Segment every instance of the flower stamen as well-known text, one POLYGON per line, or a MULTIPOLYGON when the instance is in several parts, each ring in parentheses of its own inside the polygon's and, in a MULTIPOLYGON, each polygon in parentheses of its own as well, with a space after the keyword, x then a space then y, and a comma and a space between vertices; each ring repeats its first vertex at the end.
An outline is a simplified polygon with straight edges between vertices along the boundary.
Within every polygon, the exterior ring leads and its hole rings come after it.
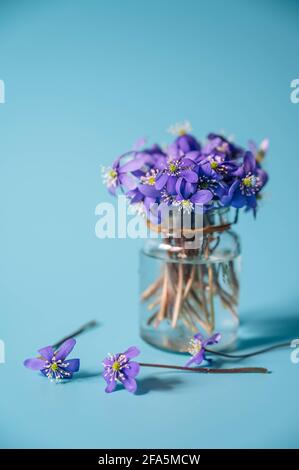
POLYGON ((142 184, 146 184, 152 186, 154 186, 156 182, 156 177, 158 173, 158 170, 152 169, 148 172, 147 172, 145 176, 141 176, 140 180, 142 184))
POLYGON ((250 173, 248 173, 241 181, 240 187, 241 191, 242 194, 248 196, 255 195, 261 188, 261 181, 259 177, 254 175, 250 173))
POLYGON ((118 174, 116 170, 114 168, 108 167, 102 167, 102 175, 103 183, 108 187, 106 188, 116 187, 117 183, 118 174))
POLYGON ((168 128, 168 132, 173 135, 180 136, 182 136, 192 132, 192 127, 189 121, 187 121, 180 123, 178 122, 168 128))

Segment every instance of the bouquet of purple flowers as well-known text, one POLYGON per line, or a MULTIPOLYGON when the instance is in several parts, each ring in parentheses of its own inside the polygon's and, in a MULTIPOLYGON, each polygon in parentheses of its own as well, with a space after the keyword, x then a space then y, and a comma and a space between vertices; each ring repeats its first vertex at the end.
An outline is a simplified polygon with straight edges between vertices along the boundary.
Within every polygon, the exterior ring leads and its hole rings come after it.
POLYGON ((262 167, 264 158, 268 148, 267 138, 258 146, 250 140, 247 150, 218 134, 210 133, 203 145, 192 135, 190 124, 187 122, 170 127, 171 133, 176 134, 176 139, 165 148, 156 144, 151 147, 143 147, 145 142, 141 139, 133 149, 117 158, 111 167, 103 169, 103 179, 110 193, 116 195, 118 190, 127 197, 129 204, 139 214, 143 215, 151 229, 161 232, 169 246, 168 252, 171 263, 166 262, 161 273, 142 294, 142 301, 149 301, 148 310, 154 312, 147 320, 147 324, 157 327, 163 320, 168 319, 174 328, 181 319, 189 333, 199 330, 199 326, 209 333, 215 330, 215 318, 214 297, 218 296, 223 306, 231 312, 233 316, 237 316, 236 307, 238 300, 238 282, 233 261, 220 263, 217 268, 211 260, 220 241, 221 233, 230 229, 232 223, 224 220, 223 213, 231 207, 236 209, 236 216, 241 208, 256 214, 262 191, 269 177, 262 167), (191 218, 191 229, 201 231, 203 242, 199 250, 189 250, 185 247, 183 235, 174 237, 169 226, 164 231, 162 215, 162 208, 171 208, 179 214, 189 214, 191 218), (197 228, 191 216, 198 211, 202 214, 203 226, 197 228), (194 263, 195 256, 197 260, 203 257, 207 262, 194 263), (228 280, 226 288, 222 286, 221 278, 228 280), (174 257, 181 260, 177 263, 173 262, 174 257))
POLYGON ((262 163, 268 147, 268 140, 264 140, 258 149, 254 142, 250 142, 248 151, 242 148, 220 135, 212 133, 208 135, 206 143, 202 145, 194 136, 187 132, 190 128, 189 122, 182 125, 176 125, 171 128, 171 132, 179 134, 175 140, 165 149, 156 144, 149 148, 140 149, 144 140, 139 141, 132 150, 118 157, 111 167, 103 170, 103 179, 110 192, 115 195, 118 188, 128 197, 129 202, 133 206, 138 204, 138 210, 151 217, 151 205, 155 203, 173 204, 183 211, 191 212, 196 204, 202 204, 206 212, 216 205, 250 209, 256 213, 258 199, 261 191, 268 179, 267 173, 262 169, 262 163))

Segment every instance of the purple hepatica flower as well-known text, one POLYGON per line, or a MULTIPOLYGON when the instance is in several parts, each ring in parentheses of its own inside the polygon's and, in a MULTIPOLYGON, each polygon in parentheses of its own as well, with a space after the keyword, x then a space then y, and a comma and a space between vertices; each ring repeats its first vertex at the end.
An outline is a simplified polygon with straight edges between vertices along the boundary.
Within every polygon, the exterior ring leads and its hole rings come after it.
POLYGON ((155 178, 157 171, 153 169, 140 177, 140 184, 134 189, 130 191, 126 194, 130 202, 130 206, 134 212, 140 215, 145 215, 149 216, 150 212, 152 206, 160 202, 161 193, 155 189, 155 178))
POLYGON ((140 178, 140 184, 138 185, 138 189, 140 193, 144 196, 155 199, 156 197, 157 199, 160 195, 160 191, 156 188, 156 182, 159 174, 159 170, 155 169, 151 169, 142 176, 140 178))
POLYGON ((203 171, 200 165, 198 167, 198 181, 196 187, 196 191, 202 190, 206 190, 210 191, 214 199, 220 198, 218 199, 222 200, 220 199, 227 193, 228 189, 227 184, 223 181, 206 175, 203 171))
POLYGON ((213 193, 208 189, 204 189, 196 188, 196 185, 192 185, 187 182, 182 182, 180 186, 177 184, 178 195, 177 195, 173 204, 185 213, 190 213, 198 206, 202 206, 209 203, 213 198, 213 193), (193 188, 190 187, 193 186, 193 188))
POLYGON ((131 151, 121 156, 113 163, 112 167, 106 168, 103 169, 103 180, 111 194, 115 195, 116 190, 119 186, 123 186, 129 190, 133 190, 137 185, 135 178, 131 174, 129 174, 141 169, 144 165, 145 158, 142 156, 133 159, 121 166, 121 159, 128 156, 133 154, 135 157, 135 152, 131 151))
POLYGON ((150 203, 155 202, 154 200, 160 197, 160 192, 155 187, 156 181, 158 176, 160 172, 160 168, 165 168, 166 156, 158 145, 154 145, 151 149, 146 149, 140 153, 136 154, 136 159, 141 158, 143 163, 143 167, 137 170, 132 172, 135 177, 138 178, 139 182, 136 187, 136 188, 127 193, 129 197, 133 198, 131 201, 133 204, 142 200, 149 198, 151 199, 150 203))
POLYGON ((202 148, 201 147, 199 143, 196 139, 196 138, 189 134, 185 134, 178 136, 174 142, 168 147, 173 150, 177 150, 181 151, 185 154, 192 151, 198 151, 202 148))
POLYGON ((177 123, 169 127, 168 131, 172 134, 178 136, 174 142, 168 147, 171 152, 176 151, 174 152, 182 151, 184 154, 191 151, 196 150, 200 150, 201 146, 195 137, 190 134, 192 128, 190 122, 186 121, 181 123, 177 123))
POLYGON ((178 191, 176 185, 179 178, 179 182, 186 181, 192 184, 197 182, 198 178, 197 174, 193 169, 195 164, 193 160, 190 159, 185 156, 183 156, 176 158, 170 158, 162 164, 164 165, 156 178, 155 188, 159 191, 166 187, 168 194, 174 194, 178 191))
POLYGON ((222 202, 226 205, 230 204, 232 207, 239 208, 246 206, 250 209, 256 210, 257 205, 256 196, 266 183, 268 178, 268 174, 258 166, 252 152, 246 151, 244 158, 244 163, 233 173, 236 178, 230 187, 227 196, 222 197, 222 202))
POLYGON ((206 339, 204 337, 201 333, 198 333, 191 339, 188 351, 193 357, 186 363, 186 367, 187 367, 194 363, 198 365, 202 363, 203 360, 205 360, 205 356, 206 346, 211 345, 218 343, 221 339, 221 333, 216 333, 210 337, 206 339))
POLYGON ((259 147, 254 141, 250 140, 249 143, 249 149, 253 154, 258 165, 262 162, 265 157, 269 147, 269 139, 265 139, 260 143, 259 147))
MULTIPOLYGON (((162 165, 165 160, 166 160, 167 156, 163 151, 159 145, 155 144, 150 148, 145 149, 136 153, 136 159, 141 158, 146 166, 150 169, 153 168, 160 168, 160 162, 162 162, 162 165)), ((142 175, 142 171, 137 171, 135 172, 134 170, 133 174, 138 177, 142 175)))
MULTIPOLYGON (((179 178, 176 185, 176 188, 178 196, 176 198, 177 201, 190 200, 193 204, 195 203, 204 205, 205 204, 209 204, 214 198, 214 200, 218 198, 220 200, 226 194, 228 189, 227 184, 220 180, 207 176, 202 170, 200 166, 197 166, 198 179, 197 183, 193 184, 186 181, 183 181, 179 178)), ((187 207, 187 203, 182 203, 186 204, 187 207)))
POLYGON ((159 209, 162 198, 163 203, 162 193, 155 189, 154 183, 157 172, 158 171, 153 169, 142 175, 140 178, 140 183, 137 188, 128 192, 127 195, 129 199, 130 203, 130 208, 132 209, 133 213, 144 216, 153 223, 160 223, 161 219, 161 212, 159 209))
POLYGON ((146 215, 154 203, 155 204, 159 203, 159 198, 160 194, 153 188, 149 185, 139 185, 135 190, 130 191, 126 194, 128 198, 130 203, 130 207, 132 208, 133 212, 137 213, 140 215, 146 215))
POLYGON ((226 177, 231 175, 237 168, 235 162, 231 160, 228 160, 226 156, 216 152, 212 152, 211 154, 205 157, 200 160, 199 164, 203 173, 207 176, 216 180, 220 180, 226 177))
POLYGON ((214 152, 233 160, 240 158, 244 155, 244 150, 240 147, 231 142, 223 136, 218 134, 210 133, 208 136, 208 140, 202 150, 202 154, 209 155, 214 152))
POLYGON ((80 359, 70 359, 66 360, 67 357, 73 349, 76 343, 76 339, 67 339, 60 347, 57 351, 53 350, 52 346, 45 347, 39 350, 40 357, 36 358, 28 359, 24 361, 24 366, 33 370, 39 370, 52 381, 59 382, 64 379, 72 379, 73 373, 78 371, 80 367, 80 359))
POLYGON ((122 383, 127 390, 132 393, 136 393, 137 385, 135 378, 139 374, 140 367, 138 363, 130 360, 140 354, 139 348, 132 346, 123 353, 118 353, 113 355, 109 354, 107 358, 104 359, 103 363, 104 369, 103 376, 107 384, 105 390, 108 394, 114 391, 118 382, 122 383))

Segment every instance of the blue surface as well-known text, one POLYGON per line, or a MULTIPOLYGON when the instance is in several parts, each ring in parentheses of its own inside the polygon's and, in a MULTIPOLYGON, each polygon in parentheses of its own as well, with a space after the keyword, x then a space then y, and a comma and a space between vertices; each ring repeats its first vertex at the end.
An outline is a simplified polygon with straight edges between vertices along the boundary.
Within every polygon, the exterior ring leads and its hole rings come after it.
POLYGON ((0 364, 0 447, 298 447, 298 388, 299 366, 290 362, 290 350, 281 350, 243 361, 244 365, 260 365, 272 369, 272 375, 200 376, 165 371, 144 370, 140 376, 139 394, 135 397, 122 390, 107 396, 99 374, 101 360, 108 351, 119 351, 134 343, 142 348, 142 360, 183 364, 184 357, 162 352, 143 343, 138 336, 138 242, 131 240, 98 240, 94 234, 96 204, 108 198, 100 179, 99 165, 108 163, 145 133, 151 140, 166 141, 164 130, 175 121, 190 119, 197 135, 203 137, 210 131, 224 129, 244 145, 249 137, 259 140, 266 136, 272 141, 267 165, 272 178, 257 221, 244 214, 238 228, 243 244, 243 264, 240 349, 267 345, 277 341, 299 337, 298 294, 298 136, 299 106, 290 102, 290 81, 298 77, 299 35, 298 27, 299 5, 297 1, 131 1, 0 1, 0 74, 6 85, 6 104, 0 104, 0 212, 1 216, 0 311, 0 337, 6 343, 6 364, 0 364), (81 357, 82 373, 72 382, 57 387, 22 366, 23 358, 34 356, 36 349, 58 339, 93 317, 101 321, 99 328, 79 338, 75 356, 81 357))

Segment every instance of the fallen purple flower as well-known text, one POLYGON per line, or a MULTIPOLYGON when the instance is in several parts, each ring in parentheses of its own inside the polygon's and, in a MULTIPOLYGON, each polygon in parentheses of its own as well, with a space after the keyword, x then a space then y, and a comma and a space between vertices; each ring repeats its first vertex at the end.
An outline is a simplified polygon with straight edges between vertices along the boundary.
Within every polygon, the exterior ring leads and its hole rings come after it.
POLYGON ((135 393, 137 389, 137 384, 135 378, 139 374, 140 367, 138 363, 130 360, 140 354, 139 348, 132 346, 123 353, 118 353, 114 355, 110 354, 104 359, 103 363, 104 369, 103 376, 107 384, 105 391, 108 393, 110 393, 114 391, 118 382, 122 384, 128 392, 135 393))
POLYGON ((71 379, 75 372, 79 371, 80 365, 80 359, 70 359, 66 360, 67 357, 73 349, 76 343, 75 339, 72 338, 67 340, 61 345, 57 351, 54 351, 52 346, 48 346, 40 349, 39 352, 40 356, 36 358, 26 359, 24 362, 24 366, 32 370, 39 370, 44 375, 52 381, 59 382, 64 379, 71 379))
POLYGON ((201 333, 197 333, 190 341, 188 352, 193 356, 186 364, 186 368, 187 367, 194 363, 198 365, 202 363, 205 357, 206 346, 211 345, 218 343, 221 339, 221 333, 216 333, 209 338, 205 338, 201 333))

